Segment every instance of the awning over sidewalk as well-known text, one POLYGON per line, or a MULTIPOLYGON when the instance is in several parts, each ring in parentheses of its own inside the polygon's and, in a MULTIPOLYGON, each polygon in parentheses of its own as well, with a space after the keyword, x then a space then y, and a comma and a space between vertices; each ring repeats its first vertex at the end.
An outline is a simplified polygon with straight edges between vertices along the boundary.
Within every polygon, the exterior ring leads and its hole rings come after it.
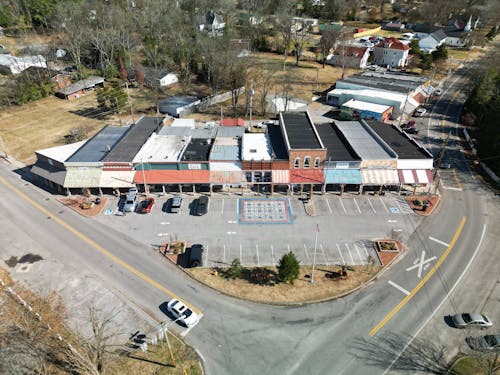
POLYGON ((361 173, 359 169, 324 169, 325 183, 328 184, 354 184, 358 185, 362 183, 361 173))
POLYGON ((272 183, 275 184, 288 184, 290 181, 290 177, 289 170, 272 170, 272 183))
POLYGON ((364 185, 399 185, 400 183, 398 176, 397 170, 389 169, 361 169, 361 180, 364 185))
POLYGON ((102 172, 101 168, 97 167, 70 167, 72 168, 67 168, 67 172, 64 184, 64 188, 95 188, 99 187, 102 172))
POLYGON ((323 184, 324 178, 323 171, 318 169, 313 169, 311 170, 305 169, 290 170, 290 183, 311 184, 323 184))
POLYGON ((210 182, 213 184, 235 184, 240 185, 242 182, 242 171, 215 171, 211 170, 210 173, 210 182))
POLYGON ((63 187, 67 172, 66 170, 58 170, 50 166, 50 165, 37 162, 31 169, 31 173, 32 173, 41 177, 63 187))
POLYGON ((112 171, 102 171, 101 178, 99 187, 104 188, 128 188, 136 186, 134 183, 135 171, 121 171, 116 170, 112 171))
POLYGON ((418 170, 412 169, 414 170, 398 170, 399 181, 403 184, 427 184, 432 182, 432 174, 431 170, 418 170))
POLYGON ((210 184, 210 170, 145 170, 143 174, 142 169, 135 172, 134 183, 143 185, 145 177, 146 184, 189 184, 193 183, 202 184, 210 184))

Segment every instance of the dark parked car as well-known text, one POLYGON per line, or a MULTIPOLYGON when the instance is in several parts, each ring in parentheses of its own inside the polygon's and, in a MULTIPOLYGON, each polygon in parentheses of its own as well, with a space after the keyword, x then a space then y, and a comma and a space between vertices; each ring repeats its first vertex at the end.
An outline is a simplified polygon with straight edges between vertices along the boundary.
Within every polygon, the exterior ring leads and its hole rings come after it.
POLYGON ((196 208, 196 215, 199 216, 205 215, 208 211, 209 198, 208 197, 203 195, 198 198, 198 200, 196 208))
POLYGON ((203 265, 203 255, 204 249, 203 245, 199 244, 194 244, 189 248, 187 250, 187 263, 188 267, 198 267, 203 265))
POLYGON ((148 198, 144 200, 143 200, 139 203, 138 210, 139 213, 150 213, 155 201, 154 198, 148 198))
POLYGON ((419 130, 413 127, 409 127, 407 128, 403 128, 402 130, 407 133, 410 134, 418 134, 419 130))
POLYGON ((500 349, 500 334, 496 335, 489 335, 477 337, 466 337, 466 341, 470 348, 474 350, 496 350, 500 349))
POLYGON ((179 213, 182 205, 182 198, 180 195, 176 195, 171 199, 170 204, 170 212, 173 213, 179 213))

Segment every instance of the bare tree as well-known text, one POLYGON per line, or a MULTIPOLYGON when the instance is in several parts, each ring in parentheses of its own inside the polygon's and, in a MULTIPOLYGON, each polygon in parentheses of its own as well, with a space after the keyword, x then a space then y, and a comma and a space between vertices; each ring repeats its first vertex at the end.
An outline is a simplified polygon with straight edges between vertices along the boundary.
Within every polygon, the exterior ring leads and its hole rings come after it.
POLYGON ((258 70, 256 76, 256 87, 259 94, 259 102, 263 116, 267 115, 266 114, 266 99, 269 93, 271 87, 273 87, 276 75, 277 67, 273 64, 269 64, 263 68, 258 70))
POLYGON ((329 28, 324 30, 319 43, 323 57, 322 61, 323 63, 323 69, 325 66, 326 58, 330 52, 335 46, 341 34, 341 29, 333 28, 329 28))
POLYGON ((292 34, 292 42, 294 46, 294 50, 296 59, 296 64, 298 67, 299 63, 299 60, 303 53, 303 51, 305 46, 310 40, 309 34, 307 32, 303 27, 301 30, 297 30, 293 33, 292 34))
POLYGON ((275 27, 281 37, 284 57, 283 64, 283 69, 285 69, 287 57, 288 57, 288 51, 292 38, 293 29, 294 25, 293 16, 293 2, 282 6, 278 11, 276 15, 275 22, 275 27))

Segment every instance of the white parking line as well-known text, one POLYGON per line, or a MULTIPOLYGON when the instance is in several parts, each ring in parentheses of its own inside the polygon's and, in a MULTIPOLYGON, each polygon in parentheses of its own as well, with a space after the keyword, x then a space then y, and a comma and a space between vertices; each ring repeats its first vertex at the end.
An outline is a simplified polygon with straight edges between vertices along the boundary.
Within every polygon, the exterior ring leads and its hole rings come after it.
POLYGON ((290 246, 291 245, 287 244, 288 252, 292 251, 290 250, 290 246))
POLYGON ((168 236, 168 233, 158 233, 157 236, 168 236))
MULTIPOLYGON (((368 259, 369 255, 370 256, 365 246, 363 246, 363 248, 368 259)), ((354 245, 356 248, 357 250, 358 248, 356 244, 355 243, 354 245)))
POLYGON ((309 262, 310 260, 310 259, 309 255, 307 251, 307 248, 305 244, 303 244, 305 253, 306 254, 306 258, 307 258, 309 262))
POLYGON ((428 238, 433 241, 438 243, 446 247, 450 246, 449 245, 449 244, 443 241, 437 239, 433 237, 429 236, 428 238))
POLYGON ((370 199, 369 198, 367 199, 370 206, 374 213, 376 213, 376 210, 374 208, 373 204, 372 204, 370 199))
POLYGON ((364 263, 358 248, 355 243, 354 246, 358 255, 359 258, 362 264, 364 263))
POLYGON ((409 295, 411 293, 405 289, 397 284, 390 280, 388 282, 389 284, 405 294, 405 295, 409 295))
POLYGON ((342 262, 343 265, 347 264, 346 263, 342 255, 342 252, 341 252, 339 244, 336 244, 337 249, 340 255, 342 262))
POLYGON ((228 220, 227 223, 231 224, 235 224, 238 222, 233 220, 228 220))
POLYGON ((322 252, 325 259, 325 264, 328 265, 329 265, 329 262, 327 256, 325 252, 322 244, 320 244, 320 247, 322 252))
MULTIPOLYGON (((191 330, 191 329, 195 327, 196 326, 192 326, 188 328, 182 332, 180 334, 181 337, 185 337, 191 330)), ((203 314, 201 314, 199 315, 199 319, 200 321, 203 316, 203 314)))
POLYGON ((277 264, 274 254, 274 249, 272 244, 271 247, 271 253, 272 257, 273 265, 277 265, 277 264))
POLYGON ((342 198, 338 198, 340 202, 345 214, 347 214, 346 208, 345 207, 342 201, 342 198))
POLYGON ((208 256, 209 246, 207 245, 205 249, 205 265, 208 265, 208 256))
POLYGON ((346 242, 345 246, 348 252, 352 262, 351 265, 355 265, 354 259, 347 243, 346 242))
POLYGON ((257 264, 260 268, 260 263, 259 252, 259 248, 258 244, 256 244, 256 248, 257 260, 257 264))
POLYGON ((225 263, 226 246, 227 245, 223 245, 223 257, 222 262, 225 263))
POLYGON ((384 202, 383 198, 381 197, 379 197, 380 200, 386 211, 386 212, 390 212, 389 211, 387 207, 384 202))
POLYGON ((224 209, 224 199, 222 199, 221 211, 221 215, 223 213, 224 209))
POLYGON ((358 204, 355 198, 353 198, 353 200, 356 206, 358 211, 360 214, 362 213, 358 204))
POLYGON ((330 212, 331 215, 333 212, 329 203, 328 199, 325 197, 325 200, 327 204, 328 208, 330 212))
POLYGON ((171 223, 169 222, 160 222, 160 225, 168 225, 171 223))

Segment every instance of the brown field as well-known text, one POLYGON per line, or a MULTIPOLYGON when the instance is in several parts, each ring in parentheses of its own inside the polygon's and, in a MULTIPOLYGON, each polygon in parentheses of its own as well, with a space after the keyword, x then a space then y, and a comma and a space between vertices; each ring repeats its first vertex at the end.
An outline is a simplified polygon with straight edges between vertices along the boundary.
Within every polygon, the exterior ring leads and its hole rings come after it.
MULTIPOLYGON (((353 271, 348 271, 348 279, 334 281, 326 276, 332 272, 339 272, 340 266, 319 266, 315 269, 314 280, 314 284, 310 284, 310 277, 305 277, 311 274, 311 266, 301 266, 299 278, 292 284, 278 283, 274 285, 259 285, 243 279, 229 280, 220 275, 216 275, 213 269, 205 268, 193 269, 189 269, 188 273, 198 280, 226 294, 239 298, 257 302, 279 304, 298 304, 334 298, 350 291, 365 283, 378 273, 382 267, 378 266, 357 266, 353 267, 353 271)), ((276 268, 270 267, 265 267, 268 271, 276 273, 276 268)))

